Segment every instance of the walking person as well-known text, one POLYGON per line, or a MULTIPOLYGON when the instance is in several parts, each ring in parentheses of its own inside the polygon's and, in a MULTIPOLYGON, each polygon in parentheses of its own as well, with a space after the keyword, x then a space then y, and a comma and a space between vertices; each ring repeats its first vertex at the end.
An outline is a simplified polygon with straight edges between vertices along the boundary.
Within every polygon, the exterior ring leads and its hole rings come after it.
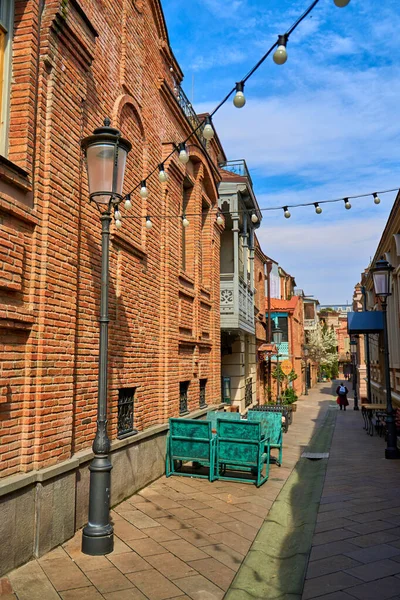
POLYGON ((346 412, 346 408, 349 404, 347 397, 347 395, 349 392, 347 387, 342 383, 337 387, 336 391, 337 397, 337 404, 339 404, 340 408, 340 410, 344 409, 346 412))

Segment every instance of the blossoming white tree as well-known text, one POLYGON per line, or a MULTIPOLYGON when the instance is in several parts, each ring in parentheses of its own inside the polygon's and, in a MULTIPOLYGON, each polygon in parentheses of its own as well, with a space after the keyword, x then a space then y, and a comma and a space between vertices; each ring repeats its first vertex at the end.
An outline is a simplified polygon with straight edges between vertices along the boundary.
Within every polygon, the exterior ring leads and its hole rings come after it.
POLYGON ((320 365, 322 367, 327 367, 327 370, 331 371, 337 367, 338 361, 338 354, 337 350, 338 342, 334 330, 324 325, 318 324, 317 328, 309 333, 308 341, 309 353, 310 358, 320 365))

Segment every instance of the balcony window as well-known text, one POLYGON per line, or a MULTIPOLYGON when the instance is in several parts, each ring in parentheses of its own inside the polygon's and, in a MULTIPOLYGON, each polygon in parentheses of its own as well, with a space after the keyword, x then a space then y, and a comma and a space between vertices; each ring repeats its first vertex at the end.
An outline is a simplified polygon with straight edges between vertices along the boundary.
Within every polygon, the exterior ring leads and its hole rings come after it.
POLYGON ((14 8, 14 4, 13 0, 0 0, 0 109, 1 113, 0 146, 0 154, 6 156, 8 147, 8 131, 9 119, 10 97, 10 86, 12 70, 12 40, 14 8))
POLYGON ((312 303, 305 303, 304 306, 304 318, 307 320, 314 320, 315 318, 315 305, 312 303))
POLYGON ((286 342, 287 343, 289 341, 288 336, 288 317, 284 316, 285 317, 278 317, 277 320, 278 327, 282 330, 282 342, 286 342))

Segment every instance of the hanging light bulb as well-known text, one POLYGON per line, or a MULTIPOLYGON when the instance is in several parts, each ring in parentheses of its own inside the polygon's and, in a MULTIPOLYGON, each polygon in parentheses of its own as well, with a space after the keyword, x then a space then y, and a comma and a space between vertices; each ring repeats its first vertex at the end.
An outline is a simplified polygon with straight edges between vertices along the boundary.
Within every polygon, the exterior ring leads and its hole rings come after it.
POLYGON ((286 47, 288 39, 287 33, 283 35, 279 35, 278 38, 278 46, 273 55, 273 59, 275 63, 279 65, 283 65, 287 60, 287 52, 286 47))
POLYGON ((220 213, 217 213, 217 216, 216 221, 218 225, 222 225, 224 224, 224 220, 220 213))
POLYGON ((122 221, 119 219, 118 218, 115 222, 115 225, 117 229, 120 229, 122 226, 122 221))
POLYGON ((131 197, 129 193, 128 196, 126 198, 124 206, 125 206, 125 209, 130 210, 128 209, 132 208, 131 197))
POLYGON ((245 96, 243 92, 244 88, 244 82, 239 82, 237 83, 236 84, 236 93, 233 99, 233 103, 236 108, 241 108, 246 104, 246 100, 245 96))
POLYGON ((334 0, 334 3, 337 7, 342 8, 347 6, 350 2, 350 0, 334 0))
POLYGON ((344 200, 345 208, 348 210, 352 209, 351 208, 351 204, 348 199, 349 198, 344 198, 344 200))
POLYGON ((180 162, 184 164, 187 164, 189 160, 189 157, 188 152, 187 152, 185 143, 180 143, 178 146, 179 158, 180 162))
POLYGON ((146 221, 145 225, 147 229, 151 229, 153 225, 149 216, 146 216, 146 221))
POLYGON ((159 181, 162 183, 166 182, 168 179, 168 174, 165 170, 164 167, 164 163, 161 163, 159 166, 159 181))
POLYGON ((291 217, 291 213, 289 211, 287 206, 285 207, 283 207, 284 215, 285 218, 288 219, 291 217))
POLYGON ((206 125, 205 126, 202 134, 204 138, 208 141, 212 139, 214 136, 214 130, 212 126, 212 121, 210 116, 208 115, 205 120, 206 125))
POLYGON ((187 228, 189 226, 189 222, 185 215, 183 215, 182 218, 182 223, 183 227, 187 228))
POLYGON ((253 223, 257 223, 259 220, 259 219, 256 213, 253 213, 251 216, 251 220, 253 223))
POLYGON ((114 214, 116 222, 118 220, 120 221, 122 217, 121 212, 120 214, 119 210, 116 210, 114 214))
POLYGON ((373 193, 374 202, 376 205, 380 204, 381 200, 377 193, 373 193))
POLYGON ((147 198, 149 194, 148 190, 146 186, 146 180, 143 180, 141 183, 140 196, 143 198, 147 198))
POLYGON ((322 208, 320 207, 318 203, 314 203, 315 209, 316 214, 321 214, 322 212, 322 208))

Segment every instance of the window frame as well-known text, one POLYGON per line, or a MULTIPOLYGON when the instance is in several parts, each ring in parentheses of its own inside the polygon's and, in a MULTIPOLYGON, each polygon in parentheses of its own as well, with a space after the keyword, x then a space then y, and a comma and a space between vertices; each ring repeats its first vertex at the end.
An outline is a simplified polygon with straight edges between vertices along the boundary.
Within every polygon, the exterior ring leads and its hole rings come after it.
POLYGON ((4 44, 3 48, 0 47, 0 155, 7 157, 8 153, 8 141, 10 114, 10 95, 12 72, 12 47, 14 20, 14 0, 0 0, 0 30, 4 35, 3 39, 0 43, 4 44))

